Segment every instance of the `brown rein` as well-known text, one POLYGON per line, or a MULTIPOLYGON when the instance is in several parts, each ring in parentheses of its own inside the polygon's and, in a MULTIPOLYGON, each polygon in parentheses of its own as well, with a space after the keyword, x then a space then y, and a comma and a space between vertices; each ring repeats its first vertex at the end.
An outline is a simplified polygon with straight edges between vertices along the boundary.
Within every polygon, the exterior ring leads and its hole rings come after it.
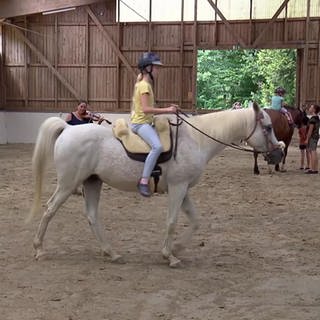
MULTIPOLYGON (((227 143, 213 137, 204 132, 195 126, 185 119, 177 112, 176 115, 177 119, 177 123, 175 124, 170 123, 170 124, 178 127, 179 126, 184 122, 200 133, 212 140, 219 143, 237 150, 254 153, 266 153, 264 152, 254 151, 254 150, 239 146, 239 145, 232 143, 227 143), (179 118, 182 121, 178 122, 179 118)), ((251 133, 250 134, 244 141, 246 141, 252 136, 255 131, 257 127, 258 121, 259 123, 262 118, 257 116, 256 120, 255 125, 251 133)), ((173 150, 175 151, 174 155, 176 154, 177 148, 177 137, 178 129, 176 129, 175 149, 173 150)), ((189 116, 184 113, 183 114, 188 117, 189 116)))

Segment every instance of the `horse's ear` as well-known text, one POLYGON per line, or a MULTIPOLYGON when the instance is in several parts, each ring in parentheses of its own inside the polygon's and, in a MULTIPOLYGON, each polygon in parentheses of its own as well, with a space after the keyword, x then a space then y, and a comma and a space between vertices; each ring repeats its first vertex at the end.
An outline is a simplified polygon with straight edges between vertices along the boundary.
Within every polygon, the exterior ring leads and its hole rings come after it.
POLYGON ((255 113, 259 113, 260 112, 260 108, 258 104, 254 101, 253 104, 253 108, 255 112, 255 113))

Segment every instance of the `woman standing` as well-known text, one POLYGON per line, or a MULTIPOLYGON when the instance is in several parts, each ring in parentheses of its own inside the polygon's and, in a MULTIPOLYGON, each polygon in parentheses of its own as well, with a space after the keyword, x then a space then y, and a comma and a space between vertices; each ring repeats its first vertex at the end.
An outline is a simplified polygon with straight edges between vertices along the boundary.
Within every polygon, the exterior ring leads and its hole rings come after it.
POLYGON ((140 136, 151 148, 151 150, 145 161, 142 176, 138 183, 138 189, 141 195, 147 197, 151 197, 151 192, 149 186, 149 179, 159 157, 163 149, 158 135, 152 124, 153 124, 153 116, 157 114, 172 113, 176 113, 178 105, 171 104, 165 108, 161 108, 155 107, 155 102, 153 89, 154 85, 154 79, 158 76, 159 68, 164 64, 162 64, 158 55, 151 52, 145 52, 139 60, 138 67, 140 71, 134 89, 132 104, 131 125, 132 131, 140 136))

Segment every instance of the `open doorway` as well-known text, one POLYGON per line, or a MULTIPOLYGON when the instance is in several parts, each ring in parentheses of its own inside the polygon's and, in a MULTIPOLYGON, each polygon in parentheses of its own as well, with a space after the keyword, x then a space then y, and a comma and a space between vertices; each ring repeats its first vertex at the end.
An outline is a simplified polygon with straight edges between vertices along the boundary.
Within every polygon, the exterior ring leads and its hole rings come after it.
POLYGON ((296 97, 297 57, 297 50, 293 49, 252 49, 248 50, 198 50, 198 56, 197 79, 197 108, 202 109, 230 109, 235 102, 240 102, 245 108, 250 100, 254 100, 264 107, 268 107, 272 96, 276 87, 280 86, 286 89, 286 93, 285 100, 288 105, 295 105, 296 97))

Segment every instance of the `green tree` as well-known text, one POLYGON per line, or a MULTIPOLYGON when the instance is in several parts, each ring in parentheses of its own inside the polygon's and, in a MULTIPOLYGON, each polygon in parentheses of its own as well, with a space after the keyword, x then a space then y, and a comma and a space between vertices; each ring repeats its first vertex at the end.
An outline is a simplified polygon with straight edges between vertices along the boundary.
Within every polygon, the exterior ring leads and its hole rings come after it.
POLYGON ((204 50, 198 52, 198 74, 197 79, 198 99, 197 104, 198 108, 209 109, 221 109, 230 108, 235 101, 239 101, 246 106, 249 100, 255 100, 260 104, 266 106, 270 105, 270 99, 273 94, 274 89, 279 86, 283 86, 287 91, 286 102, 291 105, 294 103, 295 84, 296 54, 295 50, 237 50, 215 51, 204 50))
POLYGON ((257 64, 256 72, 254 76, 254 81, 259 83, 259 91, 255 93, 259 99, 261 104, 265 106, 269 106, 271 102, 270 100, 276 88, 280 86, 286 89, 285 101, 290 105, 294 105, 295 101, 296 68, 296 50, 284 49, 282 50, 260 50, 257 55, 256 66, 257 64))

